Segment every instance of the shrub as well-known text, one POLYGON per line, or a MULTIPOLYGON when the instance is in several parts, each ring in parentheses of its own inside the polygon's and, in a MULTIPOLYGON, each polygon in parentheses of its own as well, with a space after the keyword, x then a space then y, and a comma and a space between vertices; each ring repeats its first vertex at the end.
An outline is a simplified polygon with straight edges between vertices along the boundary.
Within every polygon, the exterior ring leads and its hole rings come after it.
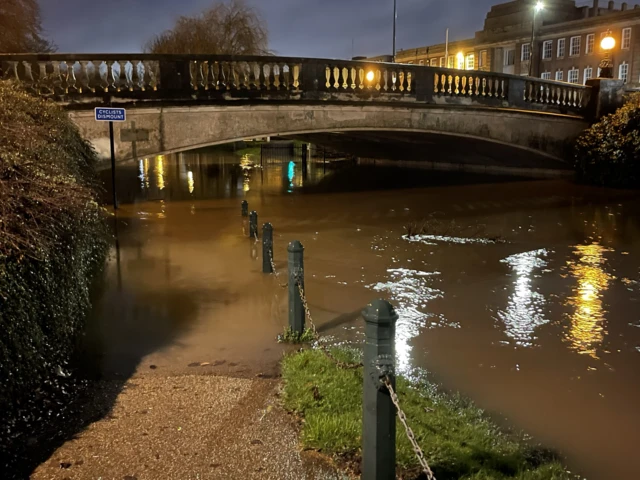
POLYGON ((579 180, 597 185, 638 188, 640 177, 640 94, 632 94, 624 105, 613 114, 605 117, 600 122, 593 125, 577 140, 575 152, 575 164, 579 180))
POLYGON ((83 139, 64 111, 54 104, 32 97, 11 83, 0 81, 0 332, 0 407, 3 417, 0 439, 5 441, 15 434, 14 420, 19 417, 23 421, 43 390, 52 390, 56 376, 63 376, 90 307, 90 288, 96 273, 104 264, 108 243, 103 211, 97 202, 97 184, 94 174, 95 152, 83 139))

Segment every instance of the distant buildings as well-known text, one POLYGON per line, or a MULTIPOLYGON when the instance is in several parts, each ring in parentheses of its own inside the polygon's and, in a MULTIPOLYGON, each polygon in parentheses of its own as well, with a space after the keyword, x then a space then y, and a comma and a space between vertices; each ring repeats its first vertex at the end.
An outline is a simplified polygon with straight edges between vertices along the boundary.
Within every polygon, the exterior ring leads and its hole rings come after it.
MULTIPOLYGON (((593 6, 577 7, 574 0, 516 0, 493 6, 486 16, 483 30, 476 33, 475 38, 449 43, 447 55, 445 43, 399 51, 396 56, 396 62, 473 70, 491 71, 519 75, 530 75, 548 79, 584 84, 588 79, 598 77, 598 66, 604 55, 599 42, 609 33, 617 42, 611 53, 614 66, 614 76, 630 83, 640 82, 640 4, 632 7, 625 3, 608 2, 607 6, 600 6, 601 0, 593 0, 593 6), (536 6, 539 2, 543 8, 536 13, 536 6)), ((391 56, 382 56, 369 59, 380 61, 391 61, 391 56)))

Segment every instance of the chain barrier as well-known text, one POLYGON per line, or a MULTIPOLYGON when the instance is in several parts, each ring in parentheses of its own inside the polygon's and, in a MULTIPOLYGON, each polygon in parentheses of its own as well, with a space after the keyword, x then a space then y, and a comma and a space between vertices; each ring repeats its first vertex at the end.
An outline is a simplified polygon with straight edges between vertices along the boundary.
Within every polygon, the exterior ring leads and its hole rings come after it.
POLYGON ((405 414, 401 408, 400 405, 398 396, 391 383, 389 376, 385 375, 383 382, 389 392, 391 399, 397 410, 398 417, 405 429, 408 438, 423 470, 426 476, 427 480, 436 480, 436 479, 425 458, 422 450, 418 444, 414 433, 407 423, 407 419, 405 414))
MULTIPOLYGON (((347 369, 356 369, 361 367, 364 365, 361 363, 350 363, 344 362, 336 358, 330 351, 328 347, 318 341, 317 345, 322 352, 340 368, 347 369)), ((305 310, 305 315, 308 320, 312 330, 316 337, 318 336, 316 327, 312 319, 310 311, 303 287, 297 281, 298 291, 299 291, 303 306, 305 310)))
POLYGON ((269 255, 269 259, 273 274, 278 284, 281 288, 287 288, 288 286, 288 282, 284 283, 285 284, 280 283, 279 275, 280 275, 276 268, 272 255, 269 255))

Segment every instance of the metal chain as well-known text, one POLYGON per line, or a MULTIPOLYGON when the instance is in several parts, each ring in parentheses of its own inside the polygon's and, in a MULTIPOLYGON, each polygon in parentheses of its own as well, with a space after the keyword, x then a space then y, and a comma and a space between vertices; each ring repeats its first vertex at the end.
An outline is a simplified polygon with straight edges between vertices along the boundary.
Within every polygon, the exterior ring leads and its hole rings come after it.
POLYGON ((317 335, 317 330, 314 323, 309 309, 307 300, 302 285, 296 281, 296 282, 305 313, 306 317, 309 322, 311 330, 317 335))
POLYGON ((383 381, 389 392, 392 401, 396 408, 398 416, 405 429, 408 438, 423 470, 428 480, 436 480, 436 479, 427 462, 424 456, 424 454, 417 442, 414 433, 407 423, 407 419, 405 414, 401 408, 400 405, 398 396, 391 383, 389 376, 385 374, 383 381))
POLYGON ((281 288, 286 288, 288 287, 288 283, 284 283, 284 284, 279 283, 279 273, 276 268, 275 265, 272 254, 271 253, 273 252, 270 252, 269 259, 274 277, 278 283, 281 288))

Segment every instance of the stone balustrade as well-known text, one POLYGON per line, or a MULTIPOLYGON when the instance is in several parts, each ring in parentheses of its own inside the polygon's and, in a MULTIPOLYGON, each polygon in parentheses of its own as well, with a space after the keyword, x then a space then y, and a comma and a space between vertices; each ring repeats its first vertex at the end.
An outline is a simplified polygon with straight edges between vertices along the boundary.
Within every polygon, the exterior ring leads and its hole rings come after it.
POLYGON ((169 101, 288 100, 292 101, 413 102, 419 104, 458 104, 568 113, 582 115, 589 102, 590 87, 483 71, 466 71, 424 66, 339 60, 295 58, 268 56, 219 56, 196 55, 190 56, 127 54, 52 54, 48 55, 0 55, 0 77, 17 81, 33 93, 60 101, 70 108, 116 100, 124 102, 144 100, 169 101))

